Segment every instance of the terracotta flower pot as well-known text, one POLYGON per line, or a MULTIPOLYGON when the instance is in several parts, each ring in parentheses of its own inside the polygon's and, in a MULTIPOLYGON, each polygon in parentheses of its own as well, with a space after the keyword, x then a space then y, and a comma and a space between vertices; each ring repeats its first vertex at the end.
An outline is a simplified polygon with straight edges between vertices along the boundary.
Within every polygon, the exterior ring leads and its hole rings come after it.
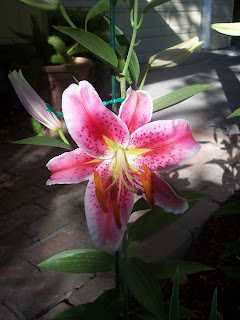
MULTIPOLYGON (((38 83, 38 88, 37 93, 42 97, 45 102, 49 103, 51 107, 53 107, 55 111, 61 111, 61 104, 62 94, 65 89, 72 83, 76 83, 73 77, 69 72, 65 65, 54 65, 50 66, 45 66, 41 68, 40 75, 38 83)), ((92 65, 92 61, 86 58, 80 57, 76 57, 74 60, 74 67, 78 75, 78 80, 83 80, 88 78, 89 70, 92 65)))

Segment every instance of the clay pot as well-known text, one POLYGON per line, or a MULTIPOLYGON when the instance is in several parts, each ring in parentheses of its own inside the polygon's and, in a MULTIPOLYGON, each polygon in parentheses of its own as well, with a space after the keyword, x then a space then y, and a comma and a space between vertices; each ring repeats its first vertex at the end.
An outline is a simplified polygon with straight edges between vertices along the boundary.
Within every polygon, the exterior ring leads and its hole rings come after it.
MULTIPOLYGON (((72 83, 76 83, 73 77, 69 72, 65 65, 53 65, 51 66, 45 66, 41 68, 38 84, 38 88, 37 93, 42 97, 45 102, 50 104, 50 106, 54 108, 55 111, 61 111, 61 106, 62 94, 65 89, 72 83)), ((88 78, 89 70, 93 64, 91 60, 81 57, 75 57, 74 60, 74 68, 78 75, 78 80, 83 80, 88 78)))

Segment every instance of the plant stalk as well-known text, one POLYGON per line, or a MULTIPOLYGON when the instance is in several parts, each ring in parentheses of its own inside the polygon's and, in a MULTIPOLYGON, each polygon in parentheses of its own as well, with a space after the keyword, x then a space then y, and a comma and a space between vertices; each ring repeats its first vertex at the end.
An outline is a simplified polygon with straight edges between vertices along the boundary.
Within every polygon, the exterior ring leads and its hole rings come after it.
POLYGON ((69 145, 70 145, 70 144, 66 138, 61 128, 59 129, 57 130, 59 131, 57 131, 63 142, 69 145))
POLYGON ((77 28, 73 22, 72 22, 67 13, 65 9, 61 4, 59 7, 59 9, 65 19, 72 28, 77 28))
MULTIPOLYGON (((110 41, 111 47, 115 53, 115 2, 114 0, 110 0, 110 41)), ((116 78, 114 74, 112 74, 111 77, 112 96, 112 100, 114 100, 117 98, 116 95, 116 78)), ((114 103, 112 105, 112 111, 115 113, 117 113, 117 105, 118 104, 114 103)))

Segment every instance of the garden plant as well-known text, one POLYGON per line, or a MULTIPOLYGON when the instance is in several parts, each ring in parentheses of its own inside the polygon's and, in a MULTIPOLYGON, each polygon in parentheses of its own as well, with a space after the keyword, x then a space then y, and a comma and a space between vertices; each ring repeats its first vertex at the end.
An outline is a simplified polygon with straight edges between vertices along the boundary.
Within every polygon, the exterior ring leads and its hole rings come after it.
MULTIPOLYGON (((168 2, 168 0, 150 0, 141 11, 138 0, 100 0, 89 11, 85 20, 85 28, 77 28, 70 18, 59 0, 20 0, 24 3, 47 10, 59 10, 69 26, 54 26, 57 31, 66 35, 99 59, 111 69, 112 100, 102 102, 91 83, 74 79, 72 84, 62 93, 62 113, 57 112, 35 92, 26 80, 21 70, 10 72, 9 78, 20 100, 31 115, 43 125, 59 134, 60 140, 46 135, 27 138, 14 142, 20 144, 48 145, 67 149, 65 153, 60 153, 46 164, 50 172, 47 185, 80 183, 89 179, 84 198, 86 220, 91 237, 96 249, 76 249, 60 253, 39 264, 40 267, 60 272, 75 273, 95 273, 115 271, 116 287, 105 292, 93 302, 73 307, 52 319, 167 319, 171 320, 197 318, 193 312, 179 305, 179 275, 185 275, 213 268, 193 262, 177 260, 159 261, 147 263, 132 255, 128 246, 135 241, 143 241, 177 220, 206 195, 198 192, 182 192, 175 190, 161 177, 160 173, 171 170, 195 155, 201 148, 199 144, 193 137, 189 123, 183 119, 150 121, 153 113, 176 104, 211 87, 211 85, 197 85, 185 87, 152 101, 151 96, 143 89, 148 72, 152 68, 160 68, 173 67, 186 59, 202 44, 197 36, 149 57, 141 78, 140 67, 135 49, 137 34, 146 15, 157 6, 168 2), (88 23, 93 18, 110 9, 110 19, 105 17, 110 29, 111 45, 88 30, 88 23), (132 27, 132 36, 129 42, 122 31, 114 23, 114 8, 119 4, 127 6, 132 27), (173 279, 172 294, 169 302, 162 300, 161 281, 166 278, 173 279), (64 120, 72 138, 78 145, 74 150, 63 133, 62 123, 59 118, 64 120), (128 223, 131 213, 144 209, 147 211, 128 228, 128 223), (119 85, 121 94, 116 94, 119 85)), ((213 295, 212 307, 209 311, 211 320, 217 319, 217 290, 213 295)))

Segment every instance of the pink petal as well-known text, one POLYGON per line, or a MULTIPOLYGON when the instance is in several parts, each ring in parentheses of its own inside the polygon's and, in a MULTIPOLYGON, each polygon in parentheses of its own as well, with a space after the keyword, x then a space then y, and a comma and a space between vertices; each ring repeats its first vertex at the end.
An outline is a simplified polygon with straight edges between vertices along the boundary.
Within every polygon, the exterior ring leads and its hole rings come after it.
POLYGON ((139 155, 129 153, 127 155, 127 159, 131 165, 142 171, 143 162, 153 171, 166 171, 175 167, 194 156, 201 147, 192 136, 189 123, 186 120, 180 119, 176 120, 156 121, 148 124, 140 128, 133 133, 131 137, 128 149, 149 149, 151 150, 139 155))
POLYGON ((67 126, 69 132, 79 147, 91 156, 96 158, 107 159, 114 155, 115 150, 108 145, 104 139, 104 136, 111 140, 120 147, 124 148, 128 145, 129 139, 129 134, 128 129, 124 122, 116 115, 105 107, 92 85, 86 81, 81 81, 78 86, 75 84, 70 85, 63 93, 62 102, 62 107, 63 113, 67 126))
POLYGON ((153 104, 151 96, 145 91, 141 90, 135 91, 129 88, 127 92, 128 95, 125 101, 121 105, 119 112, 119 117, 127 124, 130 134, 140 127, 146 124, 151 120, 153 108, 153 104))
POLYGON ((172 212, 175 214, 181 214, 185 212, 188 208, 188 204, 186 200, 182 198, 178 197, 171 187, 168 184, 160 175, 156 173, 152 173, 152 177, 155 191, 155 200, 156 204, 163 208, 166 212, 172 212))
POLYGON ((53 158, 46 165, 52 174, 50 178, 47 182, 47 185, 60 184, 68 184, 79 183, 83 181, 88 180, 93 173, 100 164, 102 162, 97 162, 87 163, 90 161, 95 160, 95 159, 86 154, 86 153, 78 148, 73 151, 67 152, 53 158))
MULTIPOLYGON (((100 206, 95 194, 95 186, 94 179, 92 176, 89 182, 85 195, 85 208, 87 223, 92 239, 95 244, 97 248, 103 248, 109 244, 115 252, 120 247, 123 236, 125 231, 127 227, 129 216, 133 207, 134 201, 134 195, 124 187, 122 187, 121 192, 119 203, 120 213, 120 217, 122 226, 121 229, 118 229, 113 215, 112 206, 113 196, 117 197, 118 188, 110 188, 105 192, 106 196, 106 202, 108 209, 108 213, 104 213, 100 206)), ((101 177, 103 177, 112 173, 114 164, 110 160, 106 160, 98 167, 97 171, 101 177)), ((111 182, 111 178, 102 178, 104 190, 111 182)))

